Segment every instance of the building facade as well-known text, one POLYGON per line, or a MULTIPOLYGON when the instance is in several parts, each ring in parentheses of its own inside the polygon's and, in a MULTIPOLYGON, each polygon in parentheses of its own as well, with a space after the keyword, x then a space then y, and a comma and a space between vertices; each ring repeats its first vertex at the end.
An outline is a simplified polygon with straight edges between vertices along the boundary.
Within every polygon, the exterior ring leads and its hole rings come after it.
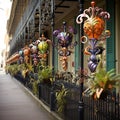
MULTIPOLYGON (((62 71, 62 67, 60 63, 60 57, 58 54, 58 48, 54 46, 57 45, 57 41, 53 36, 53 31, 60 28, 63 26, 63 22, 66 21, 68 26, 73 26, 77 31, 77 32, 73 37, 73 42, 77 41, 77 45, 69 49, 73 52, 72 53, 68 58, 68 67, 67 71, 74 72, 76 72, 81 66, 81 61, 83 65, 84 63, 84 68, 87 68, 87 62, 88 56, 87 58, 84 54, 80 54, 82 53, 85 46, 85 44, 81 50, 82 46, 80 42, 80 27, 81 26, 76 23, 76 18, 80 13, 80 4, 79 0, 73 0, 75 1, 69 0, 18 0, 14 0, 12 4, 12 7, 10 17, 7 24, 7 30, 8 36, 7 41, 9 45, 9 52, 7 56, 6 60, 12 56, 13 54, 17 52, 26 45, 28 45, 33 42, 37 40, 38 40, 42 33, 44 33, 46 37, 52 41, 54 43, 49 45, 49 52, 48 57, 47 64, 51 66, 54 66, 55 71, 62 71)), ((108 12, 110 13, 111 17, 106 23, 106 28, 110 30, 111 32, 111 37, 106 40, 105 46, 106 50, 105 51, 105 55, 106 69, 109 70, 113 68, 115 68, 118 74, 119 72, 120 74, 120 65, 119 60, 120 62, 119 43, 120 36, 119 33, 119 21, 120 17, 119 16, 120 12, 119 8, 120 4, 119 0, 95 0, 96 4, 96 6, 98 6, 104 9, 108 12)), ((89 7, 91 3, 87 0, 83 0, 84 4, 84 9, 89 7)))

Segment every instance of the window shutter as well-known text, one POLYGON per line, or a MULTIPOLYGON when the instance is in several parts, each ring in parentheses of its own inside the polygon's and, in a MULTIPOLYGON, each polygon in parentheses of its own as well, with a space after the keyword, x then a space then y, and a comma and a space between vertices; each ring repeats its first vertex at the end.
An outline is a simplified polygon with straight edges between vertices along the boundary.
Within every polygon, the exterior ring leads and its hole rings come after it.
POLYGON ((78 43, 75 47, 75 71, 77 71, 80 66, 80 33, 79 35, 80 31, 79 33, 80 29, 80 25, 75 23, 75 27, 77 31, 76 38, 75 39, 77 42, 78 43))
POLYGON ((107 39, 106 54, 106 67, 107 71, 113 68, 115 68, 115 4, 114 0, 106 0, 106 6, 107 12, 109 12, 111 17, 110 18, 107 22, 107 29, 110 30, 111 34, 110 38, 107 39))
MULTIPOLYGON (((54 50, 54 59, 53 57, 54 61, 54 70, 57 71, 58 71, 58 51, 55 47, 54 50)), ((58 38, 54 38, 55 40, 55 45, 58 44, 56 39, 58 38)))

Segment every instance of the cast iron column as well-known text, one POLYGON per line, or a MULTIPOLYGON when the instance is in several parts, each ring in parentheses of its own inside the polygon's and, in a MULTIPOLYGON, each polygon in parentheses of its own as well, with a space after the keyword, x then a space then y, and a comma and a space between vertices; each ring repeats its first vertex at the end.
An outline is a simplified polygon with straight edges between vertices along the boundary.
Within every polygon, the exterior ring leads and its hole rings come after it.
MULTIPOLYGON (((80 98, 78 112, 79 110, 79 120, 84 120, 84 105, 82 96, 83 90, 83 80, 84 82, 83 78, 84 80, 83 74, 81 71, 81 76, 80 80, 81 78, 80 91, 80 98)), ((84 69, 84 59, 83 48, 83 46, 84 48, 83 43, 79 42, 81 43, 80 48, 81 53, 79 54, 81 55, 80 57, 81 63, 80 61, 80 65, 82 72, 84 69)), ((82 14, 84 10, 84 0, 79 0, 80 8, 80 14, 82 14)), ((81 23, 80 26, 80 39, 82 37, 84 33, 83 30, 83 23, 81 23)))
MULTIPOLYGON (((52 44, 54 45, 54 38, 53 34, 54 28, 54 6, 55 8, 54 4, 54 0, 52 0, 51 3, 51 16, 52 22, 51 20, 52 32, 52 44)), ((53 45, 52 48, 52 62, 53 72, 53 76, 54 74, 54 47, 53 45)))
MULTIPOLYGON (((53 77, 54 75, 54 63, 55 65, 54 60, 54 50, 55 52, 54 43, 54 38, 53 34, 54 28, 54 0, 51 0, 51 19, 52 33, 52 45, 53 43, 52 50, 52 68, 53 66, 52 73, 53 77)), ((51 90, 51 91, 50 95, 51 93, 50 98, 50 109, 51 111, 55 111, 55 97, 54 88, 54 84, 51 90)))

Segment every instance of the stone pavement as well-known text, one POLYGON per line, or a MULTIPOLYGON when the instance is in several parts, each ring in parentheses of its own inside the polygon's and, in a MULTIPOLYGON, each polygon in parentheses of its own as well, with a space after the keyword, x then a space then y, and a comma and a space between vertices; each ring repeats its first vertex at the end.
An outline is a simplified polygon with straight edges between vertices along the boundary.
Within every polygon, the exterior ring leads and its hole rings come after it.
POLYGON ((38 104, 32 96, 26 92, 26 91, 21 84, 9 75, 4 73, 4 71, 0 71, 0 120, 57 120, 57 118, 56 118, 42 107, 42 105, 38 104))

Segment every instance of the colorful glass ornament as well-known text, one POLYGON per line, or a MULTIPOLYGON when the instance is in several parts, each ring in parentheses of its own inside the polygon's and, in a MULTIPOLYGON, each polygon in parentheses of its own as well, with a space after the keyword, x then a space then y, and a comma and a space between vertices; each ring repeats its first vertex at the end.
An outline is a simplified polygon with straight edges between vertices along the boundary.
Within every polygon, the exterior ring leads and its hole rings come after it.
POLYGON ((63 57, 60 59, 62 62, 62 66, 65 71, 67 70, 68 64, 67 57, 71 55, 71 52, 68 47, 71 46, 77 45, 75 44, 77 43, 72 44, 73 36, 73 34, 76 34, 76 32, 70 25, 67 30, 66 26, 66 22, 63 22, 63 31, 59 30, 61 29, 55 30, 54 29, 53 35, 57 38, 58 42, 58 43, 60 47, 58 51, 58 54, 63 57))
POLYGON ((81 24, 84 20, 83 29, 86 36, 82 36, 80 40, 81 40, 82 43, 87 43, 85 42, 89 41, 89 45, 84 49, 84 54, 89 55, 90 55, 88 62, 88 66, 91 72, 95 72, 98 64, 100 60, 98 56, 97 58, 97 55, 102 54, 102 53, 105 49, 101 46, 98 45, 98 42, 101 41, 106 40, 106 38, 110 37, 110 32, 109 30, 105 30, 105 20, 106 20, 110 18, 110 14, 107 12, 102 10, 104 9, 96 7, 95 6, 95 2, 93 1, 92 0, 91 5, 93 7, 89 7, 89 8, 84 10, 83 14, 78 15, 77 19, 76 17, 76 22, 79 24, 81 24), (83 19, 86 18, 85 20, 83 19))
POLYGON ((44 36, 44 34, 42 34, 42 36, 36 41, 39 52, 38 50, 38 56, 40 59, 42 65, 45 66, 47 59, 47 58, 49 51, 48 50, 49 44, 51 41, 44 36))

